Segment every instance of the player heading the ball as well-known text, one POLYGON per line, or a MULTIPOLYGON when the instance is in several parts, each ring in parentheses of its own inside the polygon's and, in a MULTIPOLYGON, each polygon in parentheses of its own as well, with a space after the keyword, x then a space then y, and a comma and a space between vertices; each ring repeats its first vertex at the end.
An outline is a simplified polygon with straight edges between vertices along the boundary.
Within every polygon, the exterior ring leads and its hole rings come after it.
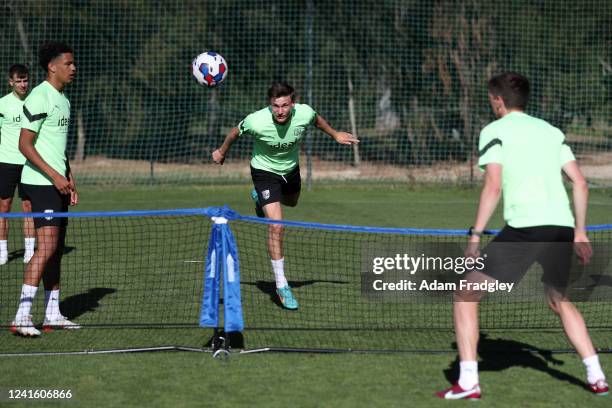
MULTIPOLYGON (((352 134, 338 131, 331 127, 326 120, 306 104, 297 103, 294 88, 285 82, 276 82, 268 90, 269 106, 250 114, 228 133, 222 145, 212 153, 212 158, 215 163, 222 164, 230 147, 239 136, 248 135, 253 139, 253 151, 250 165, 254 189, 251 194, 256 204, 256 212, 258 216, 276 220, 283 220, 283 215, 281 204, 292 207, 297 205, 301 189, 301 183, 299 163, 299 145, 308 127, 313 124, 340 144, 351 145, 360 142, 352 134)), ((277 294, 281 303, 285 308, 293 310, 298 309, 298 303, 291 290, 284 273, 283 241, 283 226, 279 224, 270 224, 268 234, 268 248, 276 283, 277 294)))

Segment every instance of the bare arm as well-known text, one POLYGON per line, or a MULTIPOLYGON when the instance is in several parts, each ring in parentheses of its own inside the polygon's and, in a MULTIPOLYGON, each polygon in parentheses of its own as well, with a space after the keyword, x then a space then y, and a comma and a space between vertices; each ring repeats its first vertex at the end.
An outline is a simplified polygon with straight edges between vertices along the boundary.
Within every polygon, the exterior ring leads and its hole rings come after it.
POLYGON ((76 181, 73 174, 71 170, 71 167, 68 159, 66 159, 66 163, 69 185, 70 183, 70 205, 77 205, 78 203, 78 193, 76 187, 76 181))
POLYGON ((322 116, 317 114, 315 121, 315 126, 333 138, 337 142, 341 144, 350 145, 359 143, 359 140, 349 133, 345 132, 339 132, 332 128, 326 120, 322 116))
MULTIPOLYGON (((486 165, 483 190, 481 192, 476 218, 472 229, 477 232, 483 232, 495 210, 501 196, 502 189, 501 185, 502 175, 502 168, 501 164, 495 163, 490 163, 486 165)), ((479 257, 479 251, 478 247, 480 240, 480 236, 476 235, 469 236, 469 244, 466 250, 466 257, 479 257)))
POLYGON ((574 246, 579 257, 585 264, 589 262, 592 255, 592 251, 586 231, 586 218, 587 212, 589 191, 587 182, 582 173, 576 161, 572 160, 567 163, 563 166, 563 170, 572 183, 573 191, 573 202, 575 222, 574 241, 578 245, 574 246))
POLYGON ((575 235, 586 235, 586 218, 588 202, 588 197, 589 193, 588 189, 588 185, 576 162, 577 161, 569 161, 563 168, 563 170, 568 177, 572 182, 573 190, 573 201, 575 221, 575 235))
POLYGON ((30 130, 22 128, 21 131, 19 141, 19 150, 26 158, 30 162, 39 169, 51 179, 55 187, 63 194, 70 194, 71 190, 69 181, 64 176, 60 174, 48 164, 44 160, 40 155, 34 146, 34 141, 37 135, 36 133, 30 130))
POLYGON ((495 163, 491 163, 486 166, 484 181, 484 185, 481 194, 475 222, 474 225, 474 230, 483 232, 496 208, 501 196, 502 165, 495 163))
POLYGON ((226 137, 222 145, 212 153, 212 158, 215 163, 219 164, 223 164, 227 152, 238 137, 239 133, 238 127, 233 127, 230 131, 226 137))

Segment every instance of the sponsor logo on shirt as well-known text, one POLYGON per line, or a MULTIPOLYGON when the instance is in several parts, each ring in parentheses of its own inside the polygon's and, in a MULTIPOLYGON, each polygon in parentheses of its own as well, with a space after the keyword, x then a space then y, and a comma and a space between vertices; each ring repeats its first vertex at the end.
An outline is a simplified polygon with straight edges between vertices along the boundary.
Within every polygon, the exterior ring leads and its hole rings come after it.
POLYGON ((69 126, 70 124, 70 117, 66 118, 67 117, 63 117, 59 119, 57 125, 59 127, 69 126))
POLYGON ((275 144, 271 145, 271 147, 278 149, 286 149, 290 148, 298 142, 296 141, 291 141, 293 142, 283 143, 279 142, 275 144))

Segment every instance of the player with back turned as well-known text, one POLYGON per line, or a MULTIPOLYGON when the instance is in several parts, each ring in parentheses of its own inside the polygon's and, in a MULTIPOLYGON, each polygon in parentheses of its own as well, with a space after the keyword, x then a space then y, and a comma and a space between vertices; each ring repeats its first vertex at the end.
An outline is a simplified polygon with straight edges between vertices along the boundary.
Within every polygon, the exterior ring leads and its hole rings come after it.
MULTIPOLYGON (((313 124, 340 144, 349 145, 355 144, 360 141, 349 133, 337 131, 330 126, 327 121, 306 104, 296 103, 294 88, 287 83, 279 82, 273 84, 268 91, 269 106, 250 114, 234 128, 230 131, 222 145, 211 156, 217 164, 222 164, 230 147, 239 136, 250 135, 253 141, 253 156, 251 162, 251 174, 254 186, 252 196, 256 203, 257 215, 274 220, 282 220, 283 216, 281 204, 292 207, 297 205, 301 189, 301 182, 299 164, 299 143, 308 127, 313 124)), ((291 290, 284 273, 283 238, 283 226, 279 224, 270 224, 268 235, 268 248, 276 283, 278 297, 284 307, 293 310, 298 309, 298 303, 291 290)))
MULTIPOLYGON (((542 278, 549 307, 558 315, 566 335, 585 364, 589 390, 598 395, 608 395, 608 386, 582 315, 566 295, 569 282, 571 263, 574 248, 582 263, 588 263, 593 253, 586 232, 586 218, 588 198, 588 187, 562 131, 542 120, 524 113, 530 93, 529 80, 520 74, 509 72, 492 77, 488 83, 489 102, 498 119, 482 129, 479 142, 479 165, 484 171, 484 182, 475 221, 471 228, 466 256, 473 258, 481 256, 478 248, 481 236, 503 193, 505 227, 483 251, 484 271, 472 271, 465 278, 470 282, 519 282, 532 264, 538 262, 543 268, 542 278), (573 215, 563 183, 562 172, 566 174, 573 186, 573 215)), ((478 304, 485 293, 465 290, 456 292, 453 305, 454 324, 460 363, 459 381, 448 389, 437 393, 438 397, 446 399, 477 399, 481 397, 478 374, 477 351, 479 337, 478 316, 478 304)))
MULTIPOLYGON (((25 192, 31 200, 33 212, 47 213, 66 212, 69 205, 77 204, 78 196, 73 176, 65 154, 70 118, 70 104, 64 93, 64 88, 73 81, 76 73, 73 51, 67 44, 52 42, 43 45, 39 51, 39 64, 47 73, 46 80, 32 90, 31 94, 27 97, 23 108, 24 118, 20 135, 19 146, 20 150, 27 160, 23 169, 21 181, 25 192)), ((30 311, 42 277, 45 290, 45 316, 43 327, 75 329, 80 327, 62 315, 59 308, 61 264, 67 227, 67 218, 51 217, 34 218, 34 224, 36 231, 37 247, 30 262, 26 267, 19 305, 11 330, 24 336, 38 336, 41 332, 33 325, 30 311)))

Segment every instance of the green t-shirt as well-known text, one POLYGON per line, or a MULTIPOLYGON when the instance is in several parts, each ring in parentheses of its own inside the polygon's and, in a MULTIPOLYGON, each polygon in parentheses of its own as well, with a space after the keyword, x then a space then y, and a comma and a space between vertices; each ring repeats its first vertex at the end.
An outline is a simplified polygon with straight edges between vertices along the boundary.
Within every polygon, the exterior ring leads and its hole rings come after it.
POLYGON ((24 164, 26 160, 19 150, 19 139, 22 122, 24 101, 20 99, 12 92, 0 98, 0 162, 20 165, 24 164))
MULTIPOLYGON (((22 127, 38 134, 33 145, 44 161, 60 174, 66 175, 66 161, 65 152, 70 121, 70 103, 64 94, 55 89, 49 82, 45 81, 33 89, 26 99, 23 109, 22 127)), ((51 179, 27 160, 22 173, 21 182, 25 184, 40 185, 53 185, 51 179)))
POLYGON ((521 112, 512 112, 486 126, 481 132, 479 143, 479 165, 483 170, 488 163, 498 163, 502 165, 502 187, 504 206, 504 218, 507 224, 516 228, 550 225, 574 227, 574 220, 562 179, 562 166, 575 159, 570 148, 565 142, 565 137, 562 131, 543 120, 535 118, 521 112))
POLYGON ((317 114, 311 107, 305 104, 295 104, 290 117, 284 125, 275 123, 270 106, 250 114, 239 125, 239 135, 247 133, 253 137, 253 156, 251 162, 251 167, 283 175, 287 174, 298 165, 299 157, 299 142, 308 126, 312 124, 317 114))

